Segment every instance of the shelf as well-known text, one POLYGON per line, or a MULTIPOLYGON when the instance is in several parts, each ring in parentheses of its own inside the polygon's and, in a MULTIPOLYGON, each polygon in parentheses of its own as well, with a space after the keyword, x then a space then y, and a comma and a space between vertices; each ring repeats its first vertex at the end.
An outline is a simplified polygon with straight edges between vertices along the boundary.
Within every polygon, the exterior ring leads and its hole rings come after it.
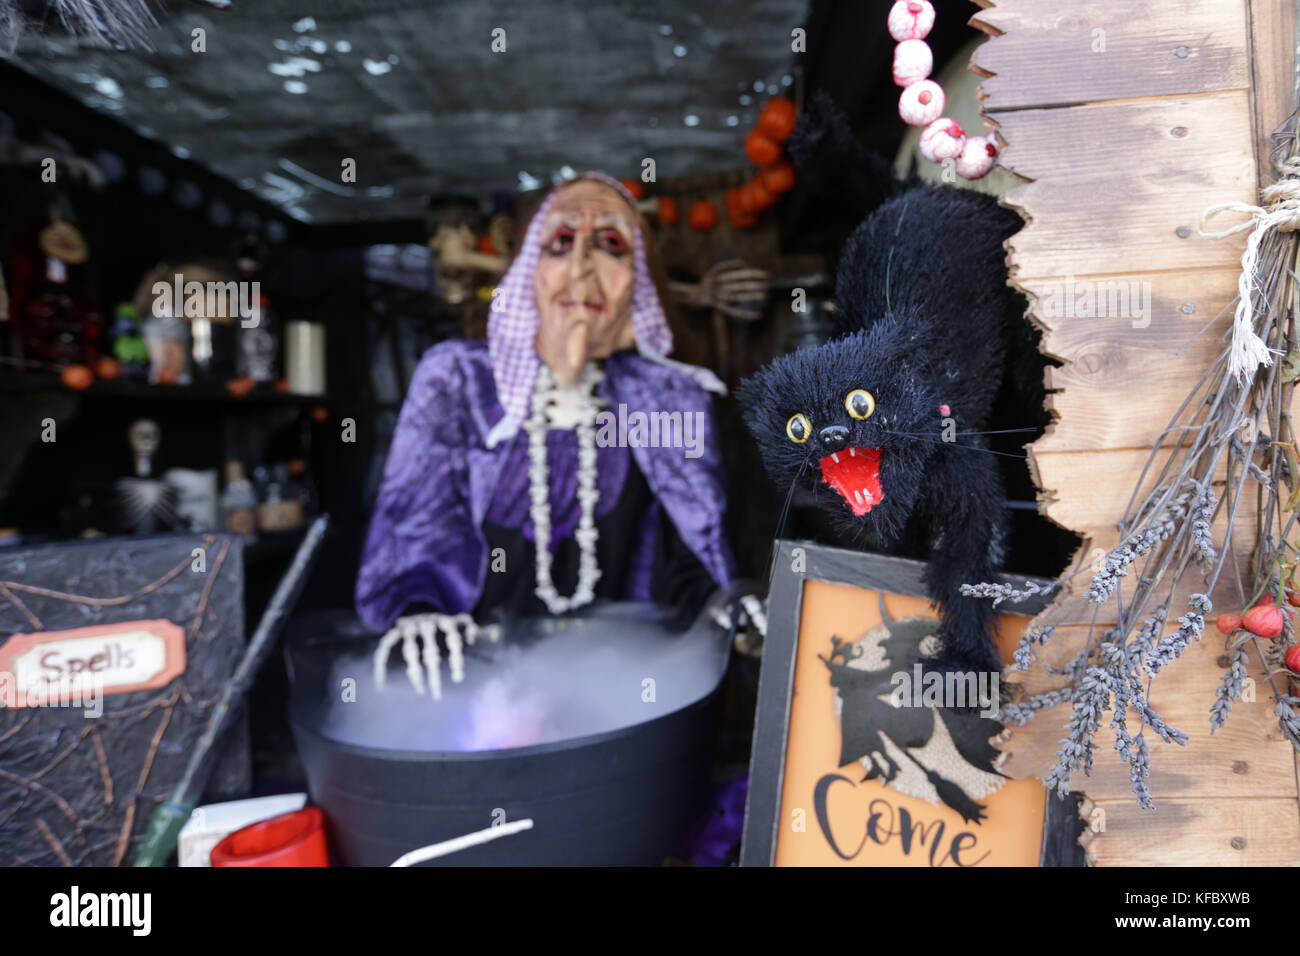
POLYGON ((143 382, 127 380, 97 381, 84 390, 69 389, 61 383, 57 377, 40 373, 0 375, 0 392, 19 393, 65 393, 90 397, 140 399, 151 401, 186 401, 225 404, 232 406, 266 404, 314 406, 329 404, 329 396, 303 395, 279 392, 269 385, 260 385, 245 397, 238 399, 227 392, 224 385, 219 383, 202 383, 187 385, 153 385, 143 382))

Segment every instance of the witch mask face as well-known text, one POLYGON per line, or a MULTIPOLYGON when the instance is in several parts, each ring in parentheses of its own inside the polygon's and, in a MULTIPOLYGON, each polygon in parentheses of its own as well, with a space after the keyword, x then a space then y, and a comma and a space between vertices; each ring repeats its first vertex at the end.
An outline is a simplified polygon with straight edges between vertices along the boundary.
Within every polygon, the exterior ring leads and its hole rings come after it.
POLYGON ((598 181, 580 181, 558 193, 546 214, 540 235, 541 248, 535 275, 536 303, 540 319, 536 339, 537 352, 562 384, 572 386, 587 361, 602 358, 636 343, 631 307, 636 276, 634 250, 636 214, 617 191, 598 181))

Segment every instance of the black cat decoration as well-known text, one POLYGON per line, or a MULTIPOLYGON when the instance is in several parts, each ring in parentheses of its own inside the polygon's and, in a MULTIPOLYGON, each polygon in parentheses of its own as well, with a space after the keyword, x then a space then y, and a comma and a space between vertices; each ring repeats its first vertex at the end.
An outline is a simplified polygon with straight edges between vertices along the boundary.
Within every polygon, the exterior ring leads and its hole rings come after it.
MULTIPOLYGON (((942 675, 926 668, 929 656, 938 650, 937 619, 916 617, 893 620, 881 604, 882 621, 853 643, 833 636, 831 654, 821 658, 830 672, 830 682, 836 689, 841 735, 840 767, 859 761, 866 770, 864 780, 876 779, 898 791, 932 802, 941 802, 959 812, 965 821, 979 823, 984 819, 986 806, 977 801, 998 790, 1006 780, 994 767, 999 753, 989 741, 1004 730, 997 721, 981 715, 979 708, 986 704, 996 707, 997 689, 992 677, 982 686, 961 686, 958 692, 967 706, 942 708, 924 705, 929 696, 910 684, 919 672, 942 682, 942 675)), ((953 675, 948 675, 947 693, 953 690, 953 675)))
POLYGON ((824 179, 828 167, 872 179, 844 192, 866 204, 876 192, 895 193, 866 218, 848 240, 838 265, 835 293, 837 336, 827 343, 779 357, 742 384, 740 403, 770 477, 784 490, 799 482, 815 486, 818 499, 851 545, 896 554, 904 542, 928 555, 924 581, 930 595, 941 606, 943 649, 931 666, 943 669, 1001 670, 991 635, 993 611, 990 601, 960 595, 959 585, 993 580, 1007 529, 1004 495, 995 455, 985 448, 983 436, 1010 349, 1023 353, 1025 302, 1007 283, 1003 242, 1023 225, 1020 217, 986 195, 953 188, 878 182, 883 165, 866 154, 844 155, 857 149, 842 117, 825 100, 813 103, 796 132, 792 154, 824 179))

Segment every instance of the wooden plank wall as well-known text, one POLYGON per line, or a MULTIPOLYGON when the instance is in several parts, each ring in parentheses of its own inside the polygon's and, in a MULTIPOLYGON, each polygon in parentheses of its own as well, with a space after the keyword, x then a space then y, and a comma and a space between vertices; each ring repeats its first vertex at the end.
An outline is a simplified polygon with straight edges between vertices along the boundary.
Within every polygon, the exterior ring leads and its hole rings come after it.
MULTIPOLYGON (((1231 200, 1257 202, 1258 148, 1289 111, 1295 7, 1289 0, 1169 0, 1157 4, 1110 0, 1067 6, 1052 0, 977 0, 984 8, 971 22, 991 35, 972 60, 983 80, 984 111, 1007 145, 1001 163, 1027 182, 1003 197, 1027 222, 1008 245, 1011 280, 1032 298, 1031 317, 1044 329, 1043 350, 1064 364, 1048 373, 1055 424, 1029 451, 1046 515, 1087 539, 1079 557, 1085 563, 1118 542, 1117 527, 1151 448, 1220 347, 1236 286, 1243 240, 1211 241, 1197 236, 1198 217, 1208 205, 1231 200), (1096 292, 1096 307, 1088 314, 1086 292, 1096 292)), ((1154 742, 1150 783, 1157 810, 1138 810, 1127 773, 1102 734, 1093 774, 1074 780, 1104 830, 1084 835, 1094 865, 1300 865, 1300 810, 1295 753, 1276 725, 1266 685, 1259 674, 1257 702, 1238 704, 1224 729, 1209 736, 1209 709, 1223 669, 1223 641, 1213 630, 1154 682, 1152 705, 1192 738, 1186 749, 1154 742)), ((1051 764, 1069 713, 1060 707, 1012 733, 1005 768, 1012 776, 1041 776, 1051 764)), ((1083 644, 1089 623, 1109 623, 1082 600, 1086 574, 1039 619, 1073 623, 1056 634, 1048 659, 1060 666, 1083 644)), ((1213 599, 1224 610, 1241 604, 1238 583, 1226 574, 1213 599)), ((1253 535, 1245 528, 1234 539, 1234 551, 1248 553, 1253 535)), ((1028 678, 1036 690, 1054 685, 1040 675, 1028 678)))

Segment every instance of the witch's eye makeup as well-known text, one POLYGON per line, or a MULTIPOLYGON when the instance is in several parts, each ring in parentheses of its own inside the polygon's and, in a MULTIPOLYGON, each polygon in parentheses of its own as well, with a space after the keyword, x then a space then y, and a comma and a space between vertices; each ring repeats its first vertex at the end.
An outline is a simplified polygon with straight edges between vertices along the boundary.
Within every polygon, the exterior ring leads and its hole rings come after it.
POLYGON ((576 235, 575 229, 564 224, 556 228, 543 248, 549 255, 562 255, 570 251, 573 247, 576 235))
POLYGON ((597 230, 595 234, 595 245, 602 250, 617 257, 622 257, 631 251, 631 245, 623 234, 613 227, 606 227, 597 230))

